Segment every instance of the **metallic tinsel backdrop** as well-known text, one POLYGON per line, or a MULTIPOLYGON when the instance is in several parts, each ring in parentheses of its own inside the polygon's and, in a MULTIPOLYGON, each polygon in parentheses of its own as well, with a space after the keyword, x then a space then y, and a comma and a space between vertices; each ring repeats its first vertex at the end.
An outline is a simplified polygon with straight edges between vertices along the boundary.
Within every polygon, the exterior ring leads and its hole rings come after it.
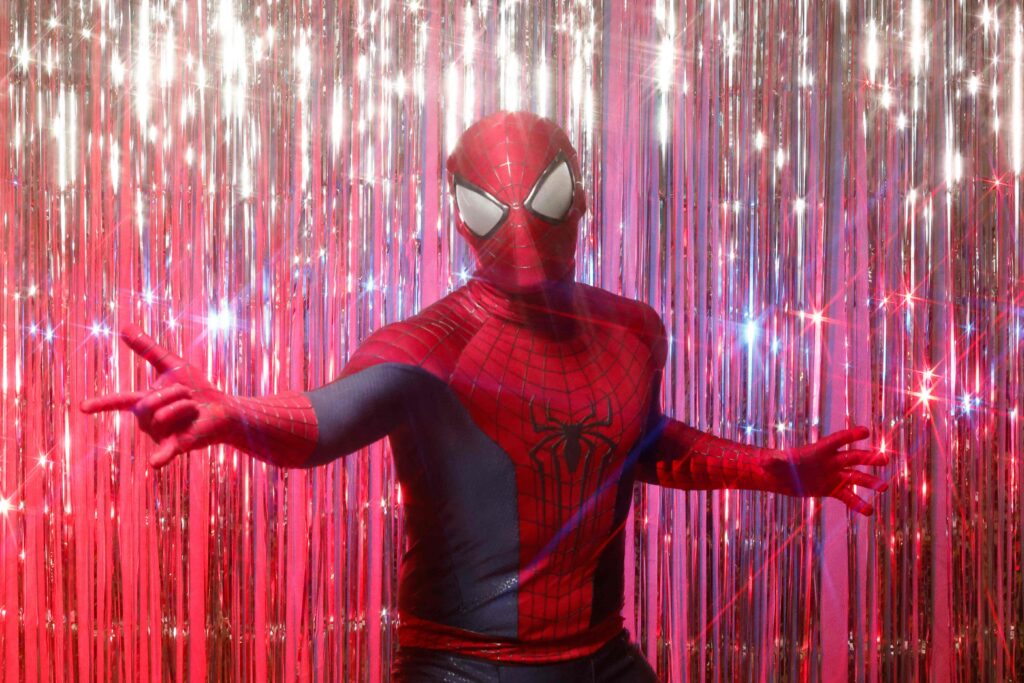
POLYGON ((0 27, 0 676, 5 681, 385 680, 394 642, 396 562, 401 548, 401 502, 384 445, 308 473, 279 471, 223 447, 193 454, 156 475, 145 464, 151 447, 126 416, 85 417, 75 407, 83 397, 148 383, 148 370, 115 340, 118 326, 133 320, 203 365, 226 390, 250 394, 316 385, 332 378, 369 331, 412 313, 460 284, 470 261, 454 234, 443 160, 464 126, 498 107, 534 109, 564 124, 581 153, 592 207, 580 238, 579 279, 646 300, 663 312, 673 337, 666 400, 674 415, 723 436, 768 445, 800 443, 853 422, 872 425, 875 444, 899 455, 886 473, 893 483, 871 520, 852 519, 842 506, 747 492, 688 493, 638 488, 627 574, 627 622, 666 680, 997 681, 1024 679, 1021 486, 1022 172, 1024 168, 1024 19, 1018 4, 912 0, 651 0, 466 2, 462 0, 1 0, 0 27))

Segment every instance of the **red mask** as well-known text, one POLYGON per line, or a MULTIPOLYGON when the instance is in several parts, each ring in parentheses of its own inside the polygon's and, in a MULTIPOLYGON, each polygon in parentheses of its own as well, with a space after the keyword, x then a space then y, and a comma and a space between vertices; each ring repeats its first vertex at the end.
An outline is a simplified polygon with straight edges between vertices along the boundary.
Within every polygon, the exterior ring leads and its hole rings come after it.
POLYGON ((476 276, 510 292, 523 292, 573 277, 578 222, 586 209, 577 156, 566 134, 553 122, 527 112, 498 112, 479 121, 464 132, 447 162, 451 185, 456 201, 458 229, 473 250, 477 264, 476 276))

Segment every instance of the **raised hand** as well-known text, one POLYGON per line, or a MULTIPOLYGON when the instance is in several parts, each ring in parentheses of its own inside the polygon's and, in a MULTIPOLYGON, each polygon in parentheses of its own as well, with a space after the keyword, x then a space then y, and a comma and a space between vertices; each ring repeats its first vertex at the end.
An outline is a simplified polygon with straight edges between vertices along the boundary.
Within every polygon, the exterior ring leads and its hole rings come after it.
POLYGON ((232 432, 241 426, 234 399, 219 390, 195 367, 164 348, 134 324, 127 324, 120 331, 121 338, 129 348, 152 365, 158 376, 150 390, 119 393, 86 400, 80 406, 85 413, 93 413, 115 410, 131 411, 136 415, 141 430, 154 439, 159 446, 150 458, 150 465, 158 468, 168 464, 176 454, 222 442, 228 442, 232 432))
POLYGON ((877 477, 853 468, 857 466, 879 467, 888 464, 890 458, 880 451, 859 449, 839 451, 842 447, 869 437, 870 431, 862 426, 836 432, 810 444, 776 452, 762 465, 773 483, 771 490, 794 496, 824 496, 836 498, 858 513, 871 516, 874 507, 855 493, 852 486, 862 486, 880 492, 886 491, 889 485, 877 477))

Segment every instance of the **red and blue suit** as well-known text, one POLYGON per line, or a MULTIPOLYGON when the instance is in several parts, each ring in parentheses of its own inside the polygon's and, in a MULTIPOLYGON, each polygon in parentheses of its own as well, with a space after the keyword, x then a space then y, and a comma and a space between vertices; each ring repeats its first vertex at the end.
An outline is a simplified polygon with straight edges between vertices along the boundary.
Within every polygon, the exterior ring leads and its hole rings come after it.
MULTIPOLYGON (((867 474, 851 469, 854 464, 880 464, 884 455, 845 450, 846 461, 823 482, 813 481, 795 454, 742 445, 705 434, 663 415, 659 401, 667 344, 661 319, 649 306, 574 281, 577 226, 586 208, 577 155, 564 132, 550 121, 530 114, 499 112, 466 130, 447 163, 459 231, 474 253, 478 266, 467 283, 411 318, 383 327, 363 342, 335 382, 313 391, 250 400, 226 395, 135 327, 125 331, 126 341, 156 367, 160 375, 152 391, 97 399, 85 409, 131 408, 160 445, 152 459, 156 466, 189 449, 224 441, 279 465, 307 467, 323 464, 388 436, 403 495, 408 541, 400 572, 397 680, 508 680, 653 681, 658 679, 624 634, 622 616, 625 525, 636 480, 681 488, 757 488, 799 495, 833 495, 856 507, 853 485, 878 487, 867 474)), ((863 429, 833 435, 832 449, 867 435, 863 429)))

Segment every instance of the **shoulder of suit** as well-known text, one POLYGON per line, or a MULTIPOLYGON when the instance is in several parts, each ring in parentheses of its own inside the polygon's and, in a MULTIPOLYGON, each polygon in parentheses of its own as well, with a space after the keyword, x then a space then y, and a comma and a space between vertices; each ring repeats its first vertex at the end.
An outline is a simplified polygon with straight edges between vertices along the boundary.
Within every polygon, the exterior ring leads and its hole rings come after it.
POLYGON ((667 353, 667 338, 665 326, 660 315, 648 304, 592 286, 581 284, 592 315, 603 315, 619 324, 623 324, 636 333, 649 345, 655 364, 660 368, 664 364, 667 353))
POLYGON ((464 288, 460 288, 406 319, 389 324, 375 331, 362 342, 345 367, 343 374, 348 375, 382 363, 396 363, 417 366, 446 381, 453 371, 459 356, 482 322, 478 311, 469 300, 464 288))

